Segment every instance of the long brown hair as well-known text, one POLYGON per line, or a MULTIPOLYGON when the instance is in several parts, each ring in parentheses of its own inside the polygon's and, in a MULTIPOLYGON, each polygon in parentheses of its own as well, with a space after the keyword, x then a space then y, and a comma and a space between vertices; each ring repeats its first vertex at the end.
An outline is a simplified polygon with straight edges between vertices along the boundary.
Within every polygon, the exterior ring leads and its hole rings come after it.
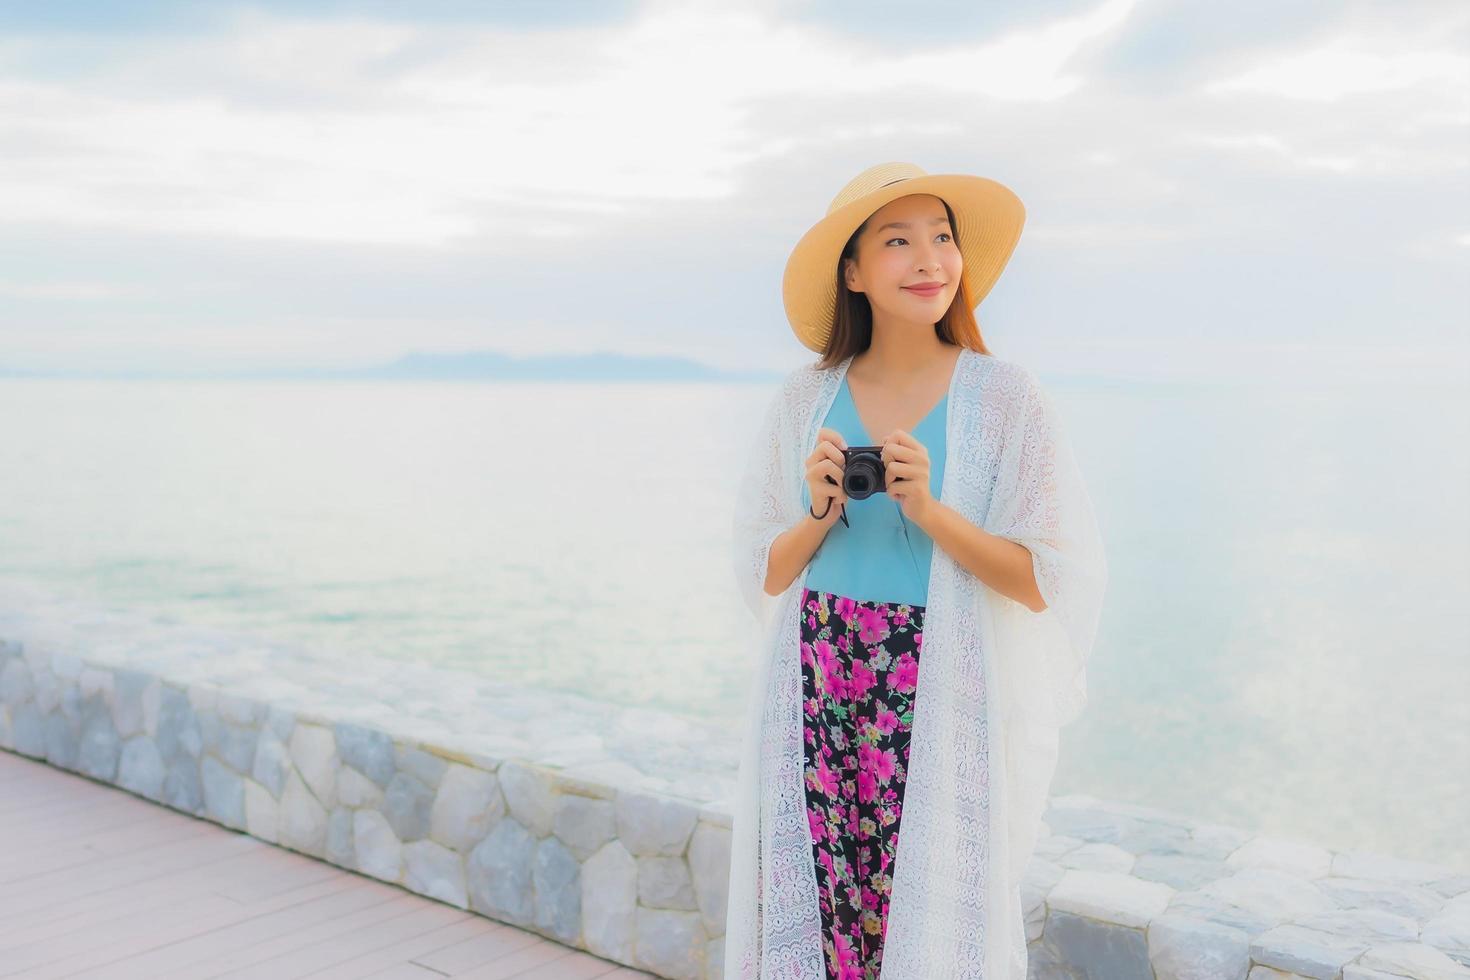
MULTIPOLYGON (((824 352, 815 366, 820 369, 832 368, 848 357, 864 351, 870 346, 872 337, 872 309, 866 294, 852 292, 846 288, 843 270, 846 260, 856 258, 858 241, 871 219, 871 214, 852 234, 843 249, 833 273, 836 279, 836 299, 833 328, 824 352)), ((963 346, 984 354, 991 354, 981 335, 966 282, 962 276, 951 305, 935 326, 936 335, 945 342, 963 346)), ((947 213, 955 244, 959 245, 960 233, 950 206, 941 199, 947 213)))

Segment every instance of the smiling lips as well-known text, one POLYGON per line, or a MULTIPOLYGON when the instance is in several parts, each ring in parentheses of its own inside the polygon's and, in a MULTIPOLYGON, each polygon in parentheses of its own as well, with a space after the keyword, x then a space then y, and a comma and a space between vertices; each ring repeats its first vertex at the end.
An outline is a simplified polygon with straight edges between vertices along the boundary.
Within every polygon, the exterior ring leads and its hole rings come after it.
POLYGON ((931 298, 940 292, 945 284, 936 282, 910 286, 901 287, 925 298, 931 298))

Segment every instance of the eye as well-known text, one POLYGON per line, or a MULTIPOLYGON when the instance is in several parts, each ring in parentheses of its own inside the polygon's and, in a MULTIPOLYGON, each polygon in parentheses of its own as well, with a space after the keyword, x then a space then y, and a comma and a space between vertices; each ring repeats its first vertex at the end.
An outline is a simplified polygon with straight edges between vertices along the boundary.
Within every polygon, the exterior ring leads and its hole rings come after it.
MULTIPOLYGON (((906 239, 900 238, 894 238, 886 241, 885 244, 890 244, 896 241, 907 241, 906 239)), ((947 233, 939 233, 940 236, 949 239, 951 236, 947 233)))

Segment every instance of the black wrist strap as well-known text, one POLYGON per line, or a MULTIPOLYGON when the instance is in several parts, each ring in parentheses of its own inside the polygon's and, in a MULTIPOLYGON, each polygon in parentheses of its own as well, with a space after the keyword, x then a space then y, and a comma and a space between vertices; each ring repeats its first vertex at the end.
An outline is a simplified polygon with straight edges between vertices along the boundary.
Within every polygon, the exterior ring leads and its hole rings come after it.
MULTIPOLYGON (((816 514, 809 505, 809 515, 818 520, 824 519, 830 511, 830 506, 832 498, 827 498, 827 505, 821 515, 816 514)), ((850 524, 845 514, 845 504, 841 506, 841 512, 839 517, 845 526, 850 528, 850 524)))

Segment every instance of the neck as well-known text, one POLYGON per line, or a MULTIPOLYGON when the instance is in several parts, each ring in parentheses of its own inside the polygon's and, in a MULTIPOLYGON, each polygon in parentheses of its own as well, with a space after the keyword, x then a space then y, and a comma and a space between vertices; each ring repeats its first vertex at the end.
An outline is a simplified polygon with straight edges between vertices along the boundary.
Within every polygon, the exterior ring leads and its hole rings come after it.
POLYGON ((932 369, 936 361, 944 357, 954 346, 943 341, 936 334, 932 326, 904 326, 884 328, 875 322, 872 339, 868 349, 854 356, 853 365, 862 364, 861 370, 871 377, 899 380, 915 377, 932 369))

